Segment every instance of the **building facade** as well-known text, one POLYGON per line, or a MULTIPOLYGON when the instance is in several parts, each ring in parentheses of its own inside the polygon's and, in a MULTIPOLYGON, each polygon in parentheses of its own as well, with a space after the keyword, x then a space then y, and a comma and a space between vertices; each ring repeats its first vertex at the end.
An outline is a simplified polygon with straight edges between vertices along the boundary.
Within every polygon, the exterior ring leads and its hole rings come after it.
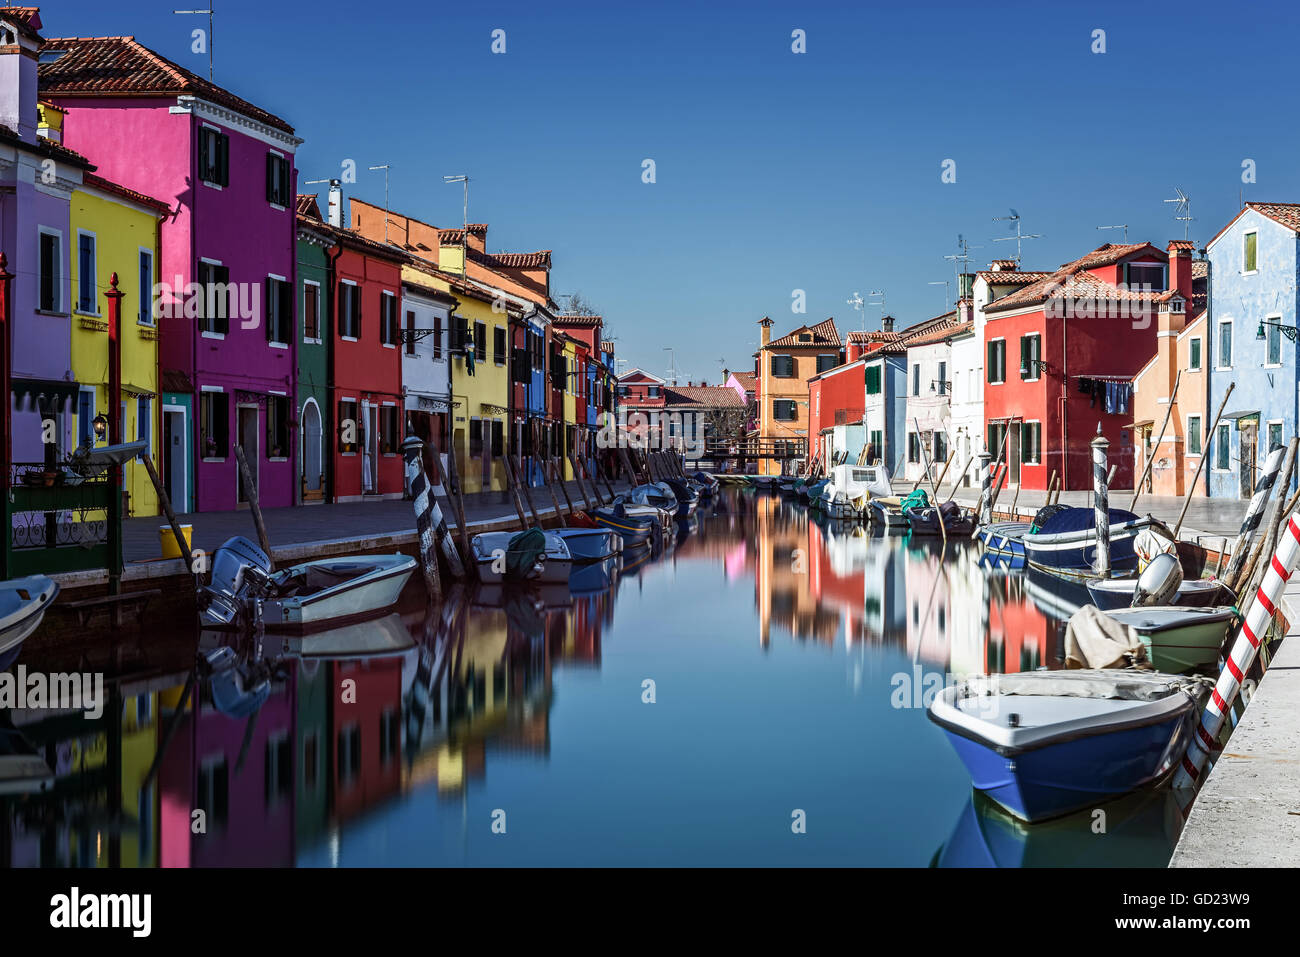
MULTIPOLYGON (((794 455, 811 455, 808 403, 808 382, 811 377, 841 364, 843 343, 832 317, 813 326, 804 325, 775 340, 770 339, 772 321, 766 317, 759 321, 760 333, 759 391, 762 397, 758 412, 758 437, 765 444, 781 443, 794 455)), ((759 474, 780 474, 790 460, 778 458, 764 458, 759 461, 759 474)))

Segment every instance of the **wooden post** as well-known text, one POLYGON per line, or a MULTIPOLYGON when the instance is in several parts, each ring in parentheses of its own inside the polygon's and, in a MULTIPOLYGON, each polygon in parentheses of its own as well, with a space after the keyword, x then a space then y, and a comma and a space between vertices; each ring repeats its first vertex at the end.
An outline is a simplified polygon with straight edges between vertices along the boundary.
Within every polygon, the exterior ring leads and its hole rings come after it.
POLYGON ((568 508, 568 514, 571 515, 576 511, 562 476, 561 474, 557 476, 557 482, 567 504, 568 508))
POLYGON ((518 490, 518 477, 515 473, 512 460, 508 454, 502 456, 503 469, 506 474, 508 497, 515 506, 520 523, 520 530, 529 529, 529 523, 524 510, 522 499, 518 490))
POLYGON ((250 509, 261 547, 274 567, 274 560, 271 553, 271 547, 260 508, 257 489, 253 481, 241 443, 236 442, 234 446, 235 454, 245 490, 249 500, 250 509))
POLYGON ((542 472, 542 476, 543 482, 553 502, 554 511, 557 523, 562 527, 567 527, 567 521, 561 508, 558 497, 552 484, 550 478, 550 473, 553 466, 553 460, 548 459, 543 463, 542 472))
MULTIPOLYGON (((581 494, 587 510, 589 513, 593 508, 590 496, 588 496, 585 484, 582 479, 580 471, 577 465, 577 461, 570 455, 569 460, 573 467, 574 475, 574 479, 581 494)), ((599 495, 597 492, 597 498, 599 501, 599 495)))
POLYGON ((161 482, 151 458, 146 455, 143 459, 145 468, 158 496, 159 500, 190 574, 196 573, 191 547, 184 537, 182 529, 167 493, 161 482))
POLYGON ((527 481, 521 481, 520 476, 520 472, 521 466, 517 463, 512 461, 510 467, 515 470, 516 487, 522 487, 524 498, 533 517, 534 523, 538 528, 543 528, 544 526, 531 495, 530 487, 527 481))
POLYGON ((430 601, 441 602, 442 594, 437 555, 440 544, 438 540, 438 531, 433 514, 437 504, 423 466, 424 443, 418 436, 409 435, 402 444, 405 470, 412 496, 416 522, 422 571, 430 601))
POLYGON ((1145 484, 1151 473, 1154 460, 1158 453, 1173 410, 1181 380, 1182 370, 1178 370, 1176 380, 1168 404, 1164 419, 1154 447, 1146 455, 1146 461, 1143 473, 1135 488, 1133 496, 1128 511, 1134 511, 1145 484))
MULTIPOLYGON (((598 506, 602 506, 606 504, 596 482, 596 479, 587 468, 585 459, 579 457, 577 464, 586 480, 591 487, 598 506)), ((613 498, 611 489, 611 503, 613 498)), ((575 469, 575 477, 577 474, 577 469, 575 469)))
POLYGON ((1286 460, 1281 476, 1282 482, 1274 486, 1279 490, 1277 507, 1271 517, 1264 536, 1251 553, 1250 560, 1233 582, 1228 582, 1240 597, 1250 593, 1243 588, 1257 577, 1257 563, 1264 550, 1275 548, 1276 533, 1283 517, 1293 510, 1284 506, 1285 498, 1285 491, 1289 486, 1292 472, 1296 464, 1295 454, 1296 440, 1293 439, 1288 449, 1286 460))
MULTIPOLYGON (((1176 541, 1187 510, 1192 499, 1192 495, 1200 476, 1206 460, 1209 456, 1207 450, 1200 458, 1193 480, 1188 486, 1188 490, 1184 504, 1173 532, 1173 536, 1176 541)), ((1227 402, 1235 387, 1235 382, 1229 382, 1211 428, 1206 437, 1213 436, 1217 433, 1217 426, 1222 415, 1227 402)))
POLYGON ((459 487, 453 484, 450 479, 456 470, 454 452, 450 450, 454 444, 454 438, 449 444, 449 456, 448 469, 444 470, 440 455, 436 447, 432 449, 431 457, 439 484, 443 489, 457 522, 457 533, 462 561, 468 577, 469 569, 478 567, 472 558, 463 503, 459 493, 459 487))
POLYGON ((942 471, 935 485, 935 504, 938 504, 939 495, 938 491, 942 486, 948 470, 956 454, 955 448, 950 453, 942 471))
MULTIPOLYGON (((105 293, 108 329, 109 369, 108 397, 109 407, 109 444, 122 443, 125 424, 121 398, 122 384, 121 361, 121 301, 125 294, 118 289, 118 275, 113 271, 110 280, 110 289, 105 293)), ((124 469, 122 465, 114 464, 109 471, 110 497, 107 512, 107 542, 109 554, 109 591, 113 596, 120 593, 123 567, 122 530, 122 492, 124 469)), ((7 391, 2 400, 6 403, 12 401, 7 391)), ((260 530, 260 513, 256 513, 260 530)), ((256 510, 256 495, 252 499, 256 510)))
POLYGON ((619 458, 624 470, 627 472, 629 487, 636 487, 638 480, 636 472, 632 465, 630 456, 626 447, 620 446, 618 450, 619 458))

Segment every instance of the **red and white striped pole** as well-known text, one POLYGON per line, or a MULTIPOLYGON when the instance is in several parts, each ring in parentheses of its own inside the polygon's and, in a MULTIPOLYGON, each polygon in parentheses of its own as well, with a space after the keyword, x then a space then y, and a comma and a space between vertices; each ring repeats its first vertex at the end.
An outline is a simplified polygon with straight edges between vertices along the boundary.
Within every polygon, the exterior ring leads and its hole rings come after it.
POLYGON ((1203 713, 1200 723, 1173 782, 1174 789, 1183 789, 1195 787, 1211 751, 1217 747, 1217 738, 1246 673, 1251 667, 1274 614, 1278 600, 1300 557, 1300 527, 1295 514, 1287 519, 1287 534, 1281 535, 1267 571, 1245 616, 1245 620, 1203 713))

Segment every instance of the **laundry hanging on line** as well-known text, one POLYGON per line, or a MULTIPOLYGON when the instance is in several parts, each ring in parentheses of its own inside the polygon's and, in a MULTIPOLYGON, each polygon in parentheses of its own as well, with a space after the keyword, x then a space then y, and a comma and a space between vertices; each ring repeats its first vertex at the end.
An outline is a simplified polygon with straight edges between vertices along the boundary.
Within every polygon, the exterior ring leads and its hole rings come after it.
POLYGON ((1132 396, 1132 386, 1130 382, 1107 380, 1081 376, 1077 380, 1078 392, 1090 397, 1090 406, 1095 407, 1100 399, 1104 411, 1109 414, 1127 414, 1132 396))

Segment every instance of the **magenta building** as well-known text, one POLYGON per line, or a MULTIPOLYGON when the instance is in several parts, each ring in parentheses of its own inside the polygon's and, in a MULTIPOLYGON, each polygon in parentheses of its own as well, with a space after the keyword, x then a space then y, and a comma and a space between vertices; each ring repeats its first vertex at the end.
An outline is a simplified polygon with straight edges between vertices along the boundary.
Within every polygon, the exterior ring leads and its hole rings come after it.
POLYGON ((62 144, 88 157, 102 176, 170 203, 175 213, 162 222, 159 256, 161 282, 155 306, 159 318, 161 379, 170 391, 163 398, 162 447, 173 468, 193 469, 194 485, 183 508, 204 511, 235 509, 246 502, 234 450, 242 446, 264 507, 292 505, 296 465, 295 227, 295 150, 301 141, 288 123, 170 61, 128 37, 46 39, 40 51, 40 96, 66 111, 62 144))

